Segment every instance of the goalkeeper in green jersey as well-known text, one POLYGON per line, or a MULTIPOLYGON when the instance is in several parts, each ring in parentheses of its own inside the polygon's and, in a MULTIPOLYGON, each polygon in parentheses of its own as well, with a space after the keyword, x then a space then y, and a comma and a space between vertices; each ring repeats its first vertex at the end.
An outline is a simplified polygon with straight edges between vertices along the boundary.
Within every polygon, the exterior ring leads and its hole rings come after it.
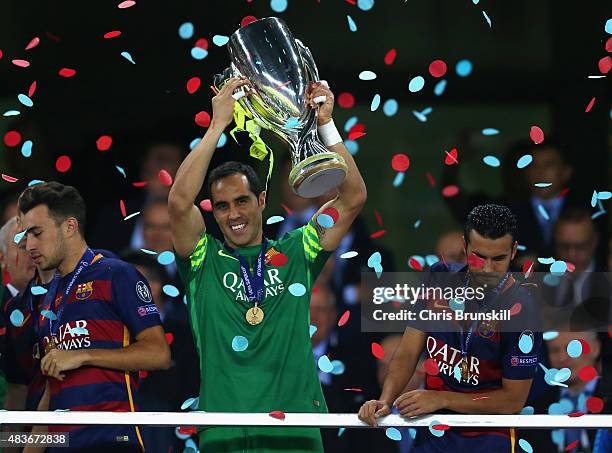
MULTIPOLYGON (((224 243, 207 234, 203 217, 194 202, 201 189, 220 136, 233 119, 234 91, 249 83, 246 79, 230 78, 212 101, 213 116, 206 134, 180 166, 169 196, 169 208, 174 246, 180 275, 185 285, 192 328, 200 360, 201 374, 199 409, 209 412, 262 412, 327 413, 327 408, 319 382, 309 334, 309 302, 313 283, 327 259, 339 244, 366 201, 366 187, 352 157, 345 147, 332 122, 334 98, 326 84, 318 82, 309 86, 305 101, 310 108, 316 108, 319 133, 328 149, 339 154, 347 164, 347 176, 338 189, 338 196, 324 205, 308 224, 288 233, 278 241, 263 238, 262 217, 266 204, 266 195, 256 174, 250 166, 235 162, 228 162, 212 170, 207 180, 214 216, 224 236, 224 243), (335 208, 333 226, 321 227, 315 219, 327 208, 335 208), (322 96, 327 98, 320 106, 314 102, 322 96)), ((204 452, 318 452, 323 450, 319 428, 286 427, 206 427, 200 433, 200 449, 204 452)))

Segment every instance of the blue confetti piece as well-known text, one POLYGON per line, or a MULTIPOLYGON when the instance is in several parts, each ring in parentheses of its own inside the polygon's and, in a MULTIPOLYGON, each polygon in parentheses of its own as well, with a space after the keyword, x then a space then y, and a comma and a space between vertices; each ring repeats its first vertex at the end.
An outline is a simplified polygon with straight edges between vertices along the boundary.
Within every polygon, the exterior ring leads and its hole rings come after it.
POLYGON ((431 267, 440 261, 439 257, 436 255, 428 255, 425 257, 425 261, 428 266, 431 267))
POLYGON ((350 140, 345 140, 344 143, 345 147, 346 147, 350 154, 354 156, 359 150, 359 146, 357 142, 358 141, 350 140))
POLYGON ((10 319, 11 324, 16 327, 20 327, 23 324, 24 320, 24 316, 23 314, 20 310, 16 309, 11 312, 10 319))
POLYGON ((567 264, 565 261, 559 260, 560 261, 555 261, 551 266, 549 271, 557 276, 563 275, 566 272, 567 268, 567 264))
POLYGON ((488 155, 483 158, 483 162, 487 165, 491 167, 499 167, 501 163, 500 164, 500 160, 496 157, 491 155, 488 155))
POLYGON ((220 47, 226 45, 229 41, 229 37, 224 35, 214 35, 212 39, 212 40, 215 45, 220 47))
POLYGON ((415 439, 417 432, 415 428, 409 428, 408 430, 409 436, 412 438, 410 439, 415 439))
POLYGON ((483 9, 482 13, 490 28, 492 28, 492 25, 491 20, 485 11, 483 9))
POLYGON ((596 206, 597 202, 597 191, 594 191, 591 200, 591 206, 594 207, 596 206))
POLYGON ((289 293, 296 297, 300 297, 304 295, 306 292, 306 288, 303 284, 299 283, 293 283, 288 287, 289 293))
POLYGON ((603 192, 599 192, 597 196, 598 200, 607 200, 612 198, 612 192, 608 191, 601 191, 603 192))
POLYGON ((558 337, 559 336, 559 332, 555 331, 547 331, 543 333, 543 340, 548 341, 552 340, 558 337))
POLYGON ((45 294, 47 293, 47 289, 41 286, 32 286, 30 290, 32 294, 36 296, 45 294))
POLYGON ((373 270, 374 270, 377 276, 379 279, 383 272, 383 268, 381 264, 379 263, 380 264, 376 264, 373 266, 373 270))
POLYGON ((538 262, 545 265, 550 265, 554 263, 555 261, 556 260, 552 257, 545 258, 543 257, 538 257, 538 262))
POLYGON ((181 410, 192 409, 196 410, 199 404, 199 397, 191 397, 193 398, 189 398, 183 402, 181 406, 181 410))
POLYGON ((338 430, 337 437, 339 437, 345 432, 346 428, 342 427, 341 426, 338 430))
POLYGON ((459 382, 461 382, 461 378, 462 378, 461 374, 461 370, 459 366, 457 365, 455 365, 453 369, 453 375, 455 379, 459 382))
POLYGON ((316 219, 317 222, 321 227, 326 228, 331 228, 334 226, 334 222, 332 217, 330 215, 326 214, 319 214, 316 219))
POLYGON ((227 137, 225 133, 222 133, 217 144, 216 149, 221 148, 225 145, 227 141, 227 137))
POLYGON ((123 176, 125 179, 127 176, 125 170, 121 167, 117 165, 115 165, 115 167, 123 176))
POLYGON ((394 116, 398 111, 399 106, 397 101, 394 99, 389 99, 384 103, 383 108, 383 113, 388 117, 394 116))
POLYGON ((458 76, 462 77, 466 77, 470 75, 473 69, 472 63, 469 60, 465 59, 458 62, 455 69, 458 76))
POLYGON ((533 415, 535 412, 535 410, 533 406, 526 406, 521 410, 520 415, 533 415))
POLYGON ((318 329, 315 325, 310 325, 309 328, 309 333, 310 339, 318 329))
POLYGON ((575 339, 569 342, 566 349, 567 349, 567 354, 572 358, 577 358, 581 356, 583 351, 582 345, 580 341, 575 339))
POLYGON ((189 22, 182 23, 179 27, 178 33, 180 38, 186 40, 192 38, 194 33, 194 27, 193 23, 189 22))
POLYGON ((565 415, 563 408, 560 403, 552 403, 548 408, 548 415, 565 415))
POLYGON ((368 81, 376 79, 377 75, 372 71, 367 70, 365 71, 360 72, 359 77, 360 80, 368 81))
POLYGON ((342 361, 338 360, 334 360, 330 363, 332 363, 333 369, 332 368, 331 374, 336 375, 340 375, 344 373, 345 371, 345 366, 342 361))
POLYGON ((42 180, 33 179, 35 180, 31 180, 28 184, 28 187, 38 184, 45 182, 42 180))
POLYGON ((452 297, 449 301, 449 307, 454 311, 463 311, 465 307, 463 302, 453 298, 452 297))
POLYGON ((26 233, 26 230, 25 230, 21 232, 16 234, 15 235, 13 239, 15 244, 18 244, 22 240, 26 233))
POLYGON ((356 32, 357 30, 357 26, 355 22, 351 16, 347 14, 347 18, 349 29, 352 32, 356 32))
POLYGON ((499 134, 499 130, 498 130, 494 128, 486 128, 482 130, 482 134, 486 136, 490 136, 499 134))
POLYGON ((393 183, 393 187, 399 187, 402 183, 403 182, 405 177, 405 173, 403 172, 398 172, 395 177, 393 183))
POLYGON ((422 122, 426 122, 428 117, 420 112, 416 111, 413 110, 412 112, 415 117, 420 121, 422 122))
POLYGON ((433 108, 432 107, 428 107, 424 109, 420 112, 425 115, 429 115, 433 110, 433 108))
POLYGON ((555 368, 551 368, 545 371, 544 380, 548 385, 554 385, 555 381, 554 380, 556 374, 559 370, 555 368))
POLYGON ((157 252, 142 248, 140 250, 145 253, 148 254, 152 255, 156 255, 158 254, 157 252))
POLYGON ((344 130, 347 134, 353 126, 358 123, 358 117, 354 116, 347 120, 344 126, 344 130))
POLYGON ((393 427, 388 427, 385 431, 386 436, 390 439, 396 441, 401 441, 402 437, 401 433, 397 428, 393 427))
POLYGON ((293 129, 299 126, 300 124, 299 118, 291 117, 289 118, 288 118, 284 125, 286 128, 293 129))
POLYGON ((21 149, 21 153, 24 157, 28 158, 31 156, 32 152, 33 142, 30 140, 26 140, 22 145, 21 149))
POLYGON ((192 57, 193 58, 197 60, 202 60, 207 57, 208 53, 209 52, 205 49, 198 47, 193 47, 190 52, 192 57))
POLYGON ((130 53, 126 51, 122 51, 124 52, 121 52, 121 56, 122 56, 131 63, 134 64, 136 64, 135 63, 130 53))
POLYGON ((611 18, 607 20, 604 28, 606 33, 611 34, 612 34, 612 18, 611 18))
POLYGON ((270 225, 284 221, 284 217, 276 215, 277 216, 271 216, 271 217, 267 219, 266 224, 269 225, 270 225))
POLYGON ((413 226, 416 230, 417 229, 420 227, 421 223, 421 219, 417 219, 414 224, 413 226))
POLYGON ((17 110, 9 110, 5 112, 4 112, 3 116, 7 117, 20 115, 21 112, 17 110))
POLYGON ((521 335, 519 339, 518 345, 520 350, 525 354, 527 354, 531 352, 533 348, 534 344, 534 342, 533 335, 531 331, 524 331, 521 335))
POLYGON ((436 437, 442 437, 445 433, 445 431, 441 430, 434 429, 433 426, 441 424, 442 423, 434 419, 429 425, 429 429, 430 433, 436 437))
POLYGON ((272 10, 277 13, 281 13, 285 11, 287 8, 288 4, 287 0, 271 0, 270 5, 272 10))
POLYGON ((179 294, 179 290, 173 285, 168 284, 163 286, 163 292, 170 297, 177 297, 179 294))
POLYGON ((348 251, 340 255, 340 258, 343 259, 350 259, 355 257, 358 256, 358 252, 356 251, 348 251))
POLYGON ((248 340, 243 336, 235 336, 232 340, 232 349, 237 352, 241 352, 245 351, 248 347, 248 340))
POLYGON ((564 442, 564 439, 565 435, 563 430, 557 429, 558 430, 553 430, 551 433, 551 438, 553 442, 554 443, 560 446, 562 446, 564 442))
POLYGON ((562 368, 555 374, 554 381, 561 383, 564 382, 571 377, 571 370, 568 368, 562 368))
POLYGON ((377 110, 380 105, 381 99, 380 95, 379 94, 375 94, 371 102, 370 109, 373 112, 377 110))
POLYGON ((442 79, 435 85, 434 90, 434 94, 437 96, 441 96, 444 92, 446 88, 447 84, 447 81, 444 79, 442 79))
POLYGON ((425 84, 425 79, 421 76, 415 76, 409 83, 408 90, 413 93, 420 91, 424 86, 425 84))
POLYGON ((188 438, 185 443, 185 448, 182 453, 198 453, 199 451, 198 445, 197 445, 193 439, 189 438, 188 438))
POLYGON ((522 251, 526 251, 527 249, 525 245, 519 244, 517 246, 517 250, 522 251))
POLYGON ((528 441, 524 439, 520 439, 519 442, 519 446, 527 453, 533 453, 533 449, 531 445, 528 441))
POLYGON ((83 327, 75 327, 70 329, 70 333, 73 335, 89 335, 89 330, 83 327))
POLYGON ((543 279, 544 284, 545 284, 550 287, 557 287, 560 283, 560 278, 555 275, 551 274, 546 274, 543 279))
POLYGON ((532 163, 533 159, 532 155, 528 154, 527 155, 523 155, 517 162, 516 166, 518 167, 516 168, 522 169, 526 167, 532 163))
POLYGON ((33 106, 33 102, 31 99, 31 98, 24 94, 19 94, 18 97, 19 102, 23 104, 23 105, 27 107, 31 107, 33 106))
POLYGON ((57 316, 51 311, 47 310, 42 310, 40 313, 42 316, 53 321, 56 320, 57 320, 57 316))
POLYGON ((162 265, 166 266, 174 262, 175 260, 175 254, 171 251, 162 251, 157 258, 158 263, 162 265))
POLYGON ((548 213, 542 204, 538 204, 538 210, 541 216, 546 220, 550 220, 549 214, 548 213))
POLYGON ((374 252, 368 259, 367 263, 368 267, 373 268, 376 264, 381 264, 382 260, 382 256, 381 256, 380 252, 374 252))
POLYGON ((553 184, 549 182, 543 182, 541 183, 535 183, 534 186, 540 188, 544 188, 549 187, 553 184))
POLYGON ((322 355, 318 360, 317 364, 319 368, 322 372, 329 373, 333 370, 333 366, 327 355, 322 355))
POLYGON ((570 399, 566 398, 563 398, 559 400, 559 404, 564 414, 568 414, 574 411, 575 407, 574 408, 574 404, 570 399))
POLYGON ((363 11, 368 11, 372 9, 374 5, 374 0, 358 0, 357 4, 358 8, 362 10, 363 11))
POLYGON ((189 145, 189 149, 192 150, 198 145, 201 140, 199 137, 192 140, 189 145))

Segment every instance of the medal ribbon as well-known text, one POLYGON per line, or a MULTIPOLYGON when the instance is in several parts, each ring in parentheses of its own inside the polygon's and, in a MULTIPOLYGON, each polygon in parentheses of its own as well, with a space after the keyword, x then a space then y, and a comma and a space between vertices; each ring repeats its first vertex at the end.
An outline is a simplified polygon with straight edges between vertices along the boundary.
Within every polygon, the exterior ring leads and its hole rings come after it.
POLYGON ((264 298, 264 264, 265 252, 267 248, 268 241, 264 238, 261 250, 257 258, 255 269, 253 274, 249 271, 249 267, 246 258, 242 256, 226 244, 224 246, 228 252, 232 254, 239 261, 241 270, 241 276, 244 284, 245 290, 248 300, 256 305, 260 303, 264 298))

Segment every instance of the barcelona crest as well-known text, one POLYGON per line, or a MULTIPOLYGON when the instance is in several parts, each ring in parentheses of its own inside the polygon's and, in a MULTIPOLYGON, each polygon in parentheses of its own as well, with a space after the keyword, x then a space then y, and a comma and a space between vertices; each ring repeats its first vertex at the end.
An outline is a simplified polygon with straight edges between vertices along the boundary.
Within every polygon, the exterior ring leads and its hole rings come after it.
POLYGON ((92 281, 81 284, 79 284, 76 289, 75 296, 76 300, 84 300, 88 298, 92 295, 93 291, 93 281, 92 281))

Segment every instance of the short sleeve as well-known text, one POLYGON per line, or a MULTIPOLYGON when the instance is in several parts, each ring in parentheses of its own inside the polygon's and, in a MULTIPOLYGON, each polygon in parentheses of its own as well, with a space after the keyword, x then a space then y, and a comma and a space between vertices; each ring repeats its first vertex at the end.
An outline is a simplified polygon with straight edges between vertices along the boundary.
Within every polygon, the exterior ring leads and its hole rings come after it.
POLYGON ((312 218, 308 224, 298 229, 301 233, 302 244, 302 248, 311 277, 311 281, 314 282, 320 273, 328 259, 334 253, 332 252, 323 250, 319 238, 319 237, 312 218))
POLYGON ((113 301, 117 309, 120 318, 128 328, 132 336, 135 336, 146 328, 161 325, 161 322, 158 310, 153 300, 152 292, 146 278, 131 265, 122 262, 121 265, 114 269, 111 281, 113 301))

